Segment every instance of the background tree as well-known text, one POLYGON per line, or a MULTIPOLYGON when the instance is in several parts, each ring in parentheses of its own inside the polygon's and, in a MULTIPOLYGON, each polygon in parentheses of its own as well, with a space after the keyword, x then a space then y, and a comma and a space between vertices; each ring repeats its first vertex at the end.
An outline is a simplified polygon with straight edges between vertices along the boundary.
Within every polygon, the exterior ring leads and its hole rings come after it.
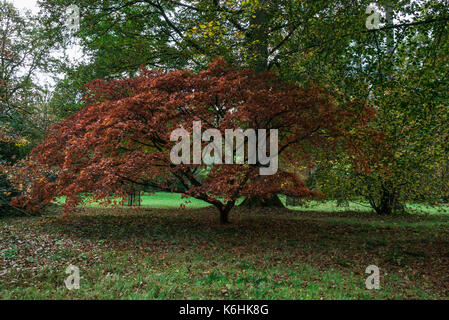
POLYGON ((436 1, 430 1, 421 6, 416 3, 399 2, 390 7, 395 18, 394 25, 385 25, 379 30, 365 33, 365 37, 352 41, 342 56, 333 56, 334 64, 322 66, 319 60, 323 57, 311 58, 306 70, 317 70, 313 78, 324 86, 333 88, 333 92, 343 100, 350 96, 365 97, 378 112, 372 128, 385 134, 385 144, 373 147, 367 142, 359 148, 373 149, 369 152, 374 160, 369 173, 361 174, 350 165, 350 159, 341 153, 332 163, 322 164, 319 185, 332 194, 342 194, 347 197, 360 196, 367 200, 375 211, 381 214, 385 214, 404 209, 403 205, 408 201, 432 203, 440 202, 447 189, 441 181, 443 169, 447 161, 449 143, 447 139, 448 89, 447 77, 448 71, 447 48, 448 26, 448 4, 436 1), (412 14, 413 22, 408 21, 412 14))
MULTIPOLYGON (((48 71, 54 61, 49 55, 53 43, 49 40, 48 31, 44 26, 40 24, 39 19, 28 12, 22 14, 17 11, 11 3, 1 0, 0 5, 0 165, 7 163, 13 163, 26 156, 41 139, 52 118, 45 106, 45 100, 48 95, 46 89, 41 87, 36 80, 37 73, 48 71)), ((6 179, 6 173, 0 169, 0 198, 3 198, 3 204, 7 204, 16 191, 11 188, 10 184, 6 179)))

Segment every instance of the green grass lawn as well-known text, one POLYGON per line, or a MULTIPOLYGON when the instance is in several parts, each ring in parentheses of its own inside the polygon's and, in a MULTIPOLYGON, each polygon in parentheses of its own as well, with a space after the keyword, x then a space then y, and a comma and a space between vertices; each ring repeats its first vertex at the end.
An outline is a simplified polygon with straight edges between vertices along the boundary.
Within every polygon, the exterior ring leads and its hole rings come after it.
MULTIPOLYGON (((152 197, 145 197, 143 208, 102 208, 95 204, 86 205, 64 219, 59 216, 60 207, 54 213, 41 217, 8 217, 0 219, 0 299, 267 299, 449 299, 449 281, 447 273, 449 262, 449 215, 436 213, 427 216, 420 214, 380 217, 370 212, 332 212, 314 209, 291 210, 267 209, 248 210, 238 208, 231 213, 231 224, 224 226, 218 225, 217 211, 201 202, 192 202, 185 211, 176 209, 183 200, 177 195, 158 194, 152 197), (82 288, 70 291, 64 286, 65 270, 70 263, 80 268, 82 288), (372 264, 377 265, 381 271, 380 290, 365 289, 366 267, 372 264)), ((332 206, 328 203, 316 205, 332 206)))
MULTIPOLYGON (((182 198, 181 194, 164 192, 159 192, 154 194, 146 194, 141 197, 141 206, 145 208, 145 207, 149 207, 161 209, 166 209, 173 208, 178 209, 182 204, 187 208, 203 208, 211 205, 201 200, 196 199, 191 197, 187 198, 182 198)), ((85 208, 101 208, 105 206, 97 202, 90 201, 87 199, 78 207, 85 208)), ((63 204, 65 201, 65 197, 61 197, 57 199, 58 204, 63 204)), ((117 197, 116 201, 121 201, 117 197)))
MULTIPOLYGON (((201 200, 190 197, 182 199, 181 194, 164 192, 158 192, 154 194, 146 194, 141 197, 141 207, 146 208, 171 209, 177 209, 182 205, 189 209, 210 207, 211 205, 201 200)), ((348 211, 367 212, 371 213, 374 212, 370 207, 368 203, 362 201, 356 202, 350 201, 347 207, 341 206, 337 206, 337 201, 327 200, 325 201, 305 201, 303 205, 299 206, 288 206, 289 209, 307 212, 344 212, 348 211)), ((435 206, 429 206, 418 204, 406 204, 407 209, 410 213, 427 214, 434 214, 449 213, 449 207, 435 206)), ((97 202, 90 201, 86 201, 78 207, 85 208, 104 208, 105 206, 97 202)), ((63 204, 65 201, 65 197, 61 197, 57 199, 58 204, 63 204)), ((285 205, 285 196, 280 195, 281 200, 285 205)), ((244 199, 242 198, 236 202, 239 204, 244 199)), ((120 199, 114 199, 119 201, 120 199)))

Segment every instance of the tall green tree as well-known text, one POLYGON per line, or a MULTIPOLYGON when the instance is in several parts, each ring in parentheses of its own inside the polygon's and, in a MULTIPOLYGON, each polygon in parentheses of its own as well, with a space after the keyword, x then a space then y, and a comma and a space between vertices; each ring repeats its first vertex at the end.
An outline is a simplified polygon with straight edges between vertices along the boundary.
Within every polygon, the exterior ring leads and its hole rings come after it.
POLYGON ((394 17, 388 24, 386 20, 380 30, 367 31, 362 38, 353 40, 347 50, 341 56, 334 56, 334 64, 320 64, 319 59, 310 59, 310 63, 305 68, 301 61, 297 64, 306 70, 317 70, 314 76, 340 96, 342 101, 351 97, 365 97, 367 102, 376 108, 377 116, 371 127, 384 134, 384 145, 370 145, 369 140, 361 148, 371 155, 372 164, 368 171, 363 172, 350 165, 350 159, 341 154, 331 163, 323 164, 319 184, 331 194, 347 197, 361 196, 368 201, 374 210, 381 214, 388 214, 401 209, 407 201, 437 203, 447 198, 447 162, 449 151, 448 128, 447 124, 449 111, 448 98, 449 86, 447 78, 449 67, 447 56, 449 28, 449 7, 447 3, 436 1, 430 1, 421 6, 413 2, 402 1, 396 4, 385 3, 384 10, 394 17))
POLYGON ((45 98, 48 94, 47 90, 38 84, 37 78, 42 72, 49 71, 54 62, 50 55, 53 43, 47 29, 36 16, 32 16, 29 12, 21 13, 10 2, 2 0, 0 4, 0 211, 9 200, 16 192, 6 178, 5 170, 2 166, 6 163, 13 163, 26 156, 34 145, 43 137, 43 133, 50 124, 51 116, 46 107, 45 98))
MULTIPOLYGON (((10 3, 4 0, 0 4, 0 119, 1 135, 5 144, 16 140, 28 140, 42 134, 43 129, 38 117, 45 111, 41 108, 45 94, 45 90, 36 79, 44 72, 49 71, 55 61, 50 55, 53 44, 50 40, 49 31, 40 23, 38 18, 33 16, 28 11, 22 14, 10 3)), ((10 160, 12 155, 7 153, 8 148, 2 148, 0 154, 0 162, 2 158, 10 160)))

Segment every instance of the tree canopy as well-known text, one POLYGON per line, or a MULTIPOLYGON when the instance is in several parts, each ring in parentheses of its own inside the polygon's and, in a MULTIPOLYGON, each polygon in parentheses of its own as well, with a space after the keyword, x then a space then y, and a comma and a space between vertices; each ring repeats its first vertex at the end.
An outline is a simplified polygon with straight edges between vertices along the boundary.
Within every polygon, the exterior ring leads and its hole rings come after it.
MULTIPOLYGON (((356 160, 363 163, 363 157, 357 155, 355 148, 359 142, 356 135, 351 134, 351 130, 363 127, 374 114, 373 110, 355 101, 343 108, 333 103, 329 93, 317 87, 301 87, 281 81, 272 73, 258 74, 248 69, 236 70, 228 66, 222 59, 217 59, 207 70, 197 73, 186 70, 167 73, 143 70, 139 77, 108 82, 96 81, 90 83, 86 99, 88 106, 51 129, 42 144, 33 150, 21 182, 29 181, 29 196, 44 205, 58 195, 67 197, 66 210, 73 209, 83 193, 91 194, 96 199, 108 199, 126 193, 126 187, 132 184, 148 186, 161 190, 176 191, 211 203, 221 212, 221 222, 227 222, 227 215, 240 196, 272 195, 282 193, 305 197, 319 196, 320 192, 309 190, 303 181, 293 174, 281 169, 274 175, 260 176, 261 158, 254 164, 190 164, 173 164, 170 160, 170 150, 174 145, 170 138, 171 132, 181 126, 192 133, 193 121, 201 121, 205 129, 216 128, 225 136, 225 129, 279 129, 279 162, 287 161, 293 155, 298 156, 306 163, 310 163, 316 150, 320 149, 331 152, 341 145, 354 154, 356 160)), ((27 200, 25 204, 35 210, 38 203, 27 200)))

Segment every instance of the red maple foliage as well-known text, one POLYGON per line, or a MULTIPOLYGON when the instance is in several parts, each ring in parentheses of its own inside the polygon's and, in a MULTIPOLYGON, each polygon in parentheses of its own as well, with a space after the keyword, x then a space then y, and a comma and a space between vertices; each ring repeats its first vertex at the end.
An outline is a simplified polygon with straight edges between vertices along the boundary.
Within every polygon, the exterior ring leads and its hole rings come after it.
POLYGON ((130 185, 141 185, 172 192, 180 192, 185 195, 206 201, 216 207, 220 213, 220 222, 228 222, 228 214, 240 197, 269 196, 279 193, 302 197, 320 196, 320 192, 309 190, 304 182, 294 174, 283 170, 282 164, 300 156, 302 163, 310 163, 315 150, 332 150, 338 145, 345 145, 350 152, 355 144, 349 130, 364 126, 374 113, 371 109, 359 104, 336 106, 329 93, 318 87, 303 88, 291 83, 281 81, 272 73, 257 74, 250 70, 236 70, 227 65, 223 59, 217 59, 208 69, 197 74, 187 70, 166 72, 142 70, 140 77, 109 82, 98 80, 88 84, 86 99, 89 105, 52 128, 42 143, 32 151, 27 166, 22 168, 28 182, 27 193, 15 203, 21 202, 34 210, 58 196, 66 196, 65 208, 68 213, 78 204, 83 194, 89 194, 93 199, 109 201, 120 196, 125 196, 130 185), (226 128, 279 129, 279 154, 281 167, 275 175, 259 176, 259 163, 252 165, 226 164, 209 166, 194 164, 173 165, 170 160, 170 150, 175 143, 170 141, 170 133, 180 126, 191 132, 194 121, 202 120, 203 130, 214 127, 224 134, 226 128))

